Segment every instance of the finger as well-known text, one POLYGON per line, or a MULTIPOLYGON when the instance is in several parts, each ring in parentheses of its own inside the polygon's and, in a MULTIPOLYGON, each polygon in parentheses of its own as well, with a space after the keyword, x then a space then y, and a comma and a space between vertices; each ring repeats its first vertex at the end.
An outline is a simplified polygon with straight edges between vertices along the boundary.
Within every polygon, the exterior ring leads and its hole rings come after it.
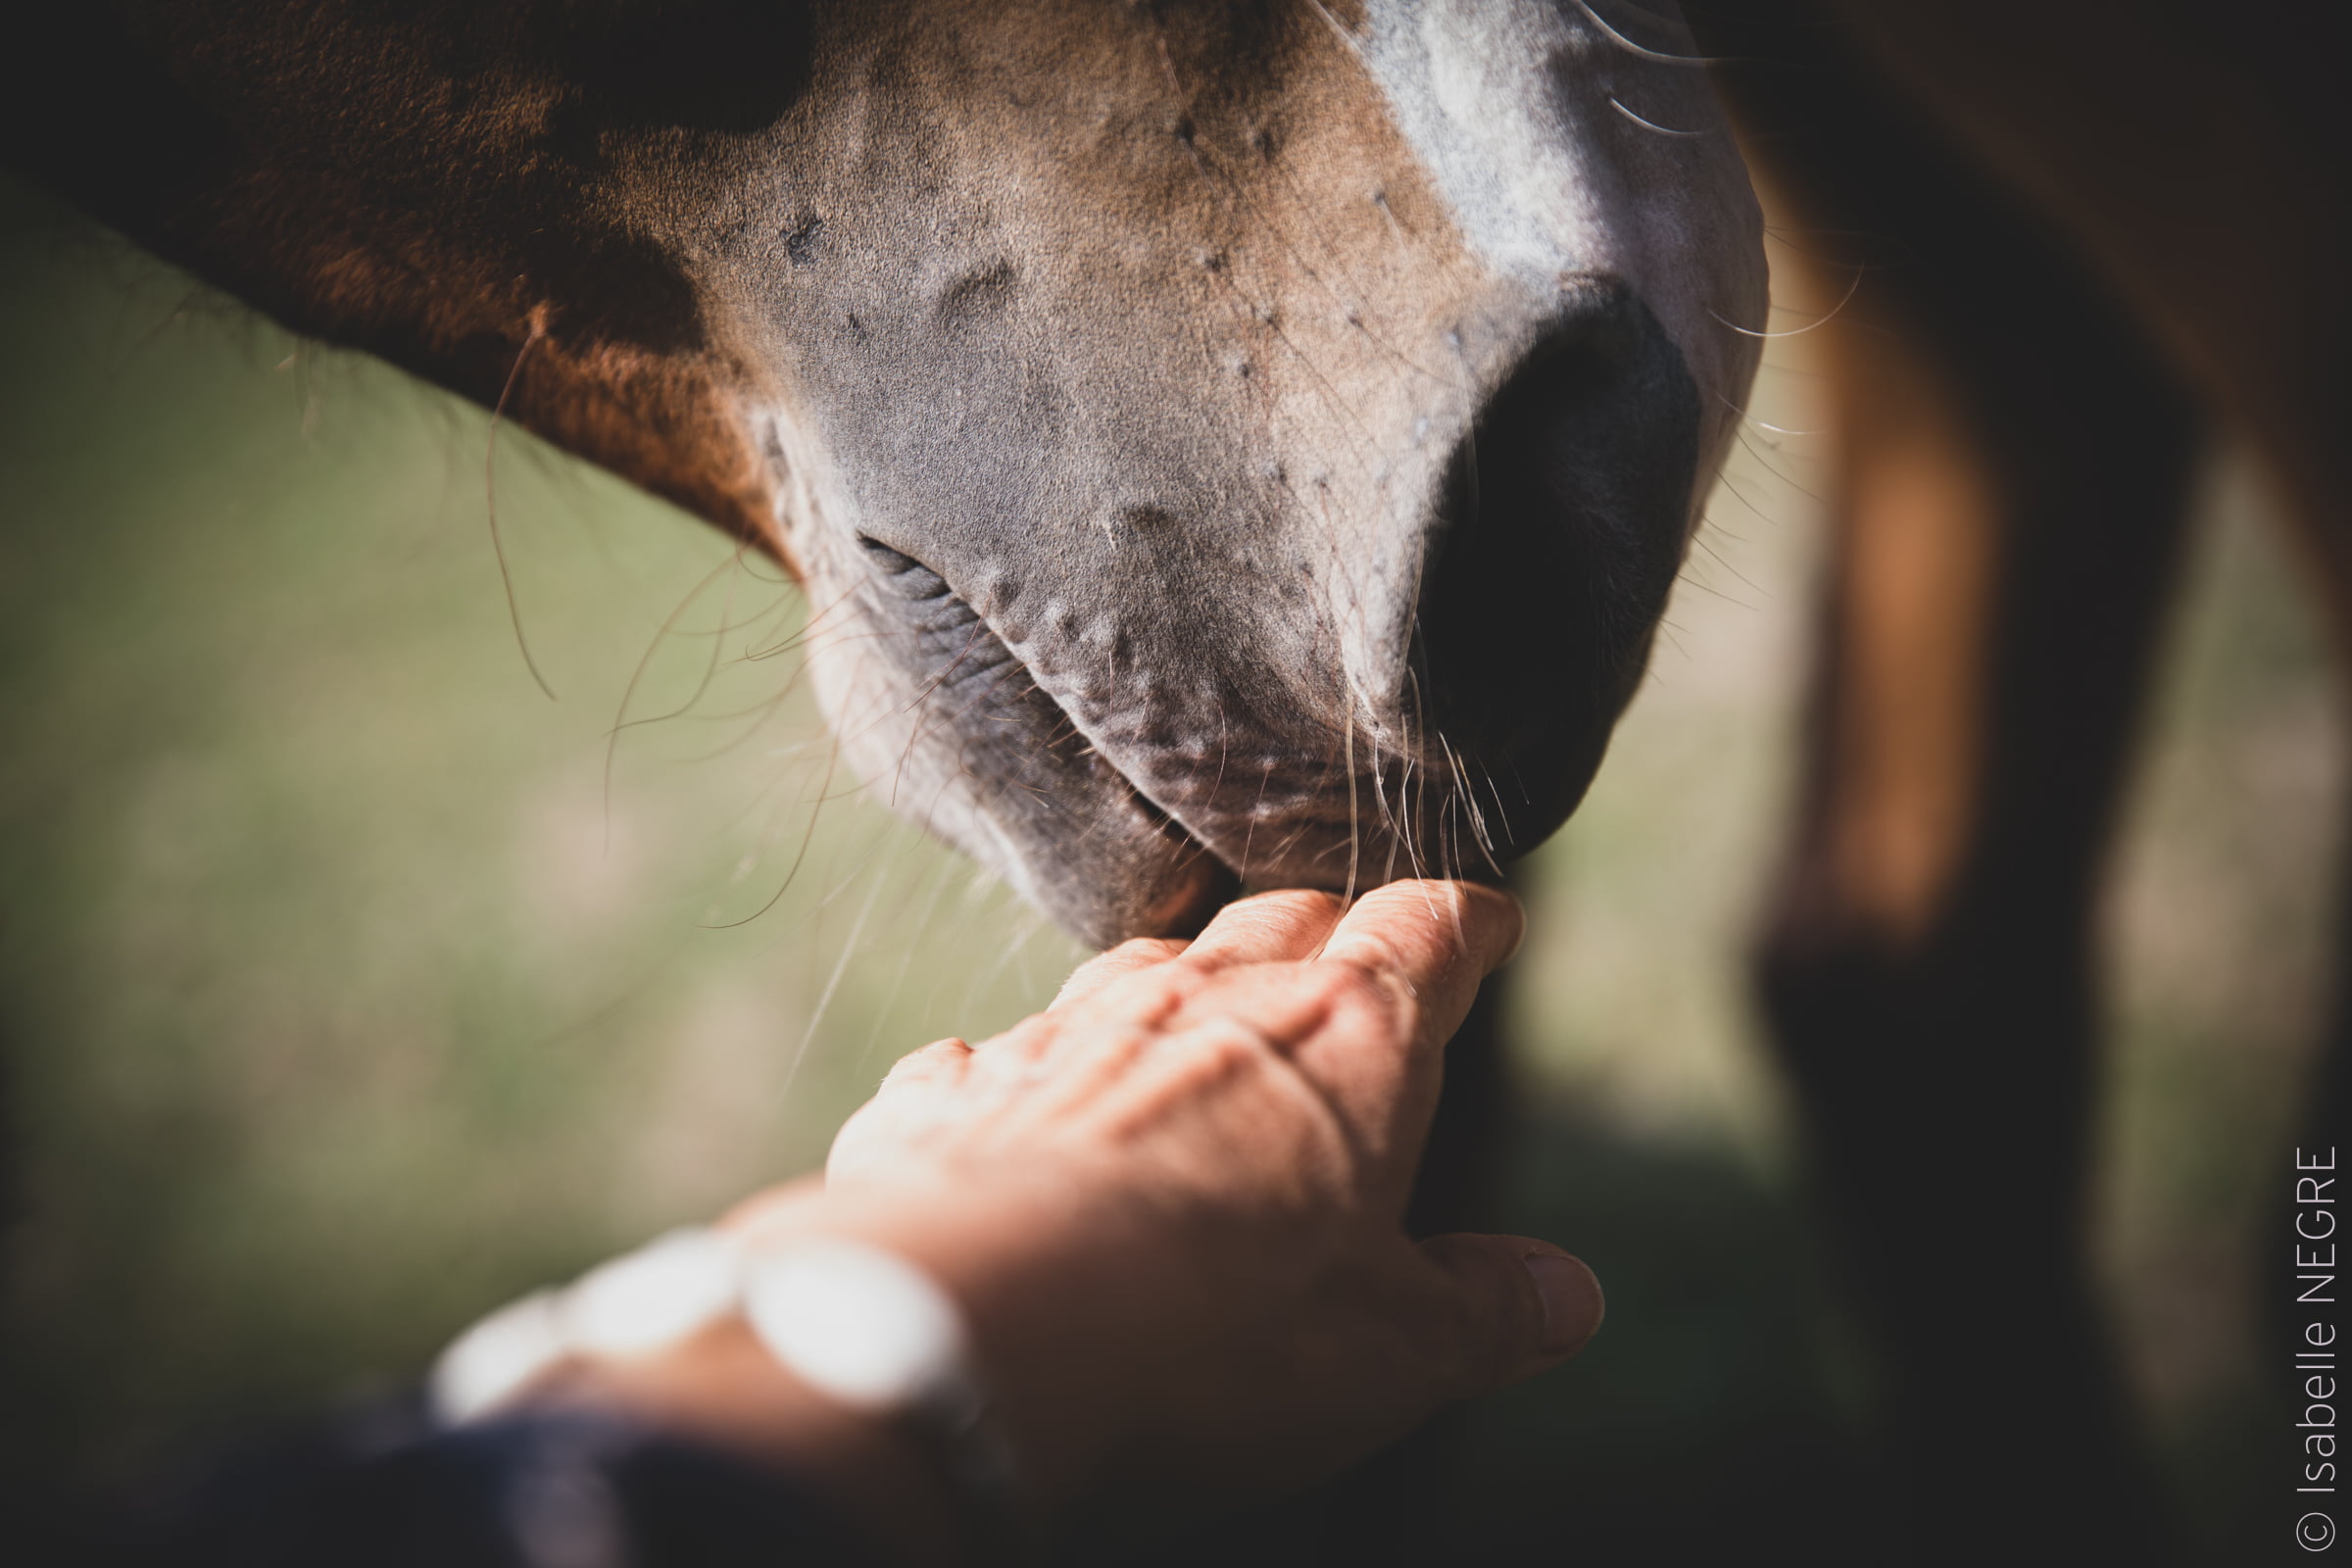
POLYGON ((1341 918, 1342 905, 1335 895, 1314 890, 1293 889, 1256 895, 1225 906, 1192 944, 1185 956, 1188 963, 1210 969, 1245 963, 1289 961, 1308 957, 1325 942, 1341 918))
POLYGON ((1035 1044, 1040 1054, 1072 1038, 1072 1028, 1084 1030, 1090 1021, 1086 1005, 1100 1002, 1096 1012, 1149 1025, 1164 1022, 1200 987, 1202 977, 1255 964, 1299 960, 1310 956, 1327 941, 1341 914, 1340 901, 1328 893, 1299 889, 1260 894, 1225 906, 1190 944, 1135 942, 1110 951, 1074 973, 1048 1012, 1060 1027, 1040 1033, 1035 1044), (1154 950, 1181 950, 1182 964, 1155 956, 1154 950))
POLYGON ((1455 1234, 1424 1240, 1419 1250, 1447 1280, 1450 1345, 1445 1391, 1447 1397, 1470 1398, 1549 1369, 1578 1354, 1598 1330, 1605 1315, 1605 1298, 1595 1275, 1580 1259, 1544 1242, 1519 1237, 1455 1234))
POLYGON ((1062 986, 1048 1010, 1082 1002, 1126 975, 1156 966, 1184 954, 1192 945, 1188 940, 1140 938, 1125 942, 1079 965, 1062 986))
POLYGON ((1320 956, 1400 979, 1420 1004, 1430 1039, 1448 1039, 1467 1012, 1481 981, 1515 952, 1524 929, 1524 912, 1515 898, 1500 889, 1455 881, 1398 881, 1365 893, 1338 924, 1320 956))
POLYGON ((882 1081, 882 1088, 902 1090, 919 1085, 956 1082, 968 1070, 973 1056, 972 1048, 961 1038, 948 1037, 908 1053, 892 1065, 882 1081))

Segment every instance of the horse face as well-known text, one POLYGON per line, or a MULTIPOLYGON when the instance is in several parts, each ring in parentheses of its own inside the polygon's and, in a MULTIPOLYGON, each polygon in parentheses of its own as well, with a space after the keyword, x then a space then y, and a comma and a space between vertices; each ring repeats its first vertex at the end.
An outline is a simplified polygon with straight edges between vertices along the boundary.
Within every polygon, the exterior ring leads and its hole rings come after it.
POLYGON ((965 849, 1079 933, 1099 942, 1185 929, 1241 885, 1348 888, 1409 874, 1492 874, 1571 811, 1637 679, 1697 508, 1752 371, 1764 284, 1758 220, 1743 172, 1698 74, 1629 50, 1577 7, 1544 1, 1120 7, 1076 0, 1019 9, 924 5, 817 18, 808 83, 736 185, 756 220, 706 238, 696 278, 737 358, 760 372, 741 403, 778 480, 783 546, 810 595, 812 673, 847 759, 897 808, 965 849))
POLYGON ((440 0, 350 0, 316 8, 134 4, 133 44, 165 69, 70 80, 40 112, 74 125, 49 175, 152 243, 307 329, 382 352, 769 546, 806 583, 813 677, 847 760, 895 808, 976 856, 1073 930, 1098 942, 1186 929, 1240 885, 1359 888, 1402 874, 1492 874, 1565 819, 1637 679, 1697 507, 1752 373, 1764 290, 1758 212, 1706 86, 1651 13, 1625 11, 1654 49, 1617 32, 1581 0, 552 0, 483 8, 440 0))

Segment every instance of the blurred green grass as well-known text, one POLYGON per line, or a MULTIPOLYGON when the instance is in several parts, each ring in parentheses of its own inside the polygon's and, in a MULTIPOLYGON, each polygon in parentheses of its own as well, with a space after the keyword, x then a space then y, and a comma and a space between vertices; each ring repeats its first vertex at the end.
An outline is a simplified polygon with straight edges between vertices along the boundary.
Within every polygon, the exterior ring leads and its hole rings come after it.
POLYGON ((377 365, 300 344, 110 241, 54 227, 20 194, 5 248, 5 537, 0 539, 0 688, 13 722, 0 787, 0 912, 16 1184, 9 1297, 19 1443, 99 1463, 209 1420, 243 1421, 400 1379, 485 1303, 819 1161, 832 1128, 899 1053, 942 1032, 995 1029, 1040 1004, 1078 950, 837 780, 818 808, 830 748, 793 676, 788 642, 799 601, 709 531, 603 475, 502 433, 496 494, 525 631, 563 700, 549 703, 523 667, 484 523, 486 418, 377 365), (607 743, 649 647, 616 747, 607 743))
MULTIPOLYGON (((987 1033, 1042 1004, 1079 950, 838 778, 788 644, 798 601, 703 527, 510 429, 496 442, 495 498, 523 632, 561 700, 548 702, 524 669, 485 520, 487 416, 371 362, 303 344, 11 185, 0 196, 0 1027, 9 1133, 5 1394, 0 1458, 21 1480, 116 1474, 178 1444, 395 1387, 480 1309, 819 1160, 831 1129, 899 1053, 944 1033, 987 1033)), ((1743 935, 1779 839, 1818 544, 1813 443, 1751 429, 1717 496, 1647 683, 1586 808, 1531 867, 1534 919, 1510 1017, 1535 1118, 1512 1200, 1529 1227, 1582 1249, 1611 1285, 1611 1331, 1567 1374, 1515 1394, 1470 1424, 1459 1468, 1491 1520, 1581 1520, 1597 1561, 1650 1561, 1638 1519, 1675 1508, 1696 1530, 1740 1497, 1788 1521, 1856 1503, 1858 1370, 1805 1230, 1786 1109, 1744 1009, 1743 935)), ((2102 1129, 2100 1251, 2136 1374, 2209 1532, 2228 1533, 2252 1494, 2226 1455, 2256 1410, 2251 1250, 2315 1021, 2343 753, 2323 648, 2242 473, 2217 466, 2196 592, 2180 617, 2112 906, 2116 1083, 2102 1129)), ((1761 419, 1810 430, 1808 367, 1779 344, 1758 395, 1761 419)))

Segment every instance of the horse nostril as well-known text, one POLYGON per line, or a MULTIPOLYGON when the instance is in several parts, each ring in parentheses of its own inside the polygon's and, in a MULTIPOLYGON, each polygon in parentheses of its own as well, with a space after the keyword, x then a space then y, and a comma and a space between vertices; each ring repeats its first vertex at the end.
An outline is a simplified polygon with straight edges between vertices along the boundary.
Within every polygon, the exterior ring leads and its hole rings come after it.
POLYGON ((1580 290, 1486 405, 1469 438, 1453 454, 1418 609, 1415 648, 1422 721, 1495 775, 1512 774, 1529 821, 1511 809, 1510 838, 1523 845, 1550 831, 1574 807, 1638 678, 1682 557, 1697 461, 1698 412, 1696 390, 1677 349, 1642 300, 1620 285, 1580 290))

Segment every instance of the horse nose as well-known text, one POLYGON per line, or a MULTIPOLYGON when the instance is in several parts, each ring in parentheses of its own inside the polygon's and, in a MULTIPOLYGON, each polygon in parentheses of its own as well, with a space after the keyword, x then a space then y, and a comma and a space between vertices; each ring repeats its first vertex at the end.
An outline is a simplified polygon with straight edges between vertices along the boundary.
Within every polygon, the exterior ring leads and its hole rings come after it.
POLYGON ((1610 728, 1634 691, 1680 563, 1693 509, 1701 422, 1695 384, 1676 345, 1637 293, 1612 280, 1573 279, 1492 392, 1452 453, 1433 511, 1403 709, 1444 755, 1441 765, 1494 784, 1497 851, 1531 848, 1573 810, 1600 759, 1610 728))

